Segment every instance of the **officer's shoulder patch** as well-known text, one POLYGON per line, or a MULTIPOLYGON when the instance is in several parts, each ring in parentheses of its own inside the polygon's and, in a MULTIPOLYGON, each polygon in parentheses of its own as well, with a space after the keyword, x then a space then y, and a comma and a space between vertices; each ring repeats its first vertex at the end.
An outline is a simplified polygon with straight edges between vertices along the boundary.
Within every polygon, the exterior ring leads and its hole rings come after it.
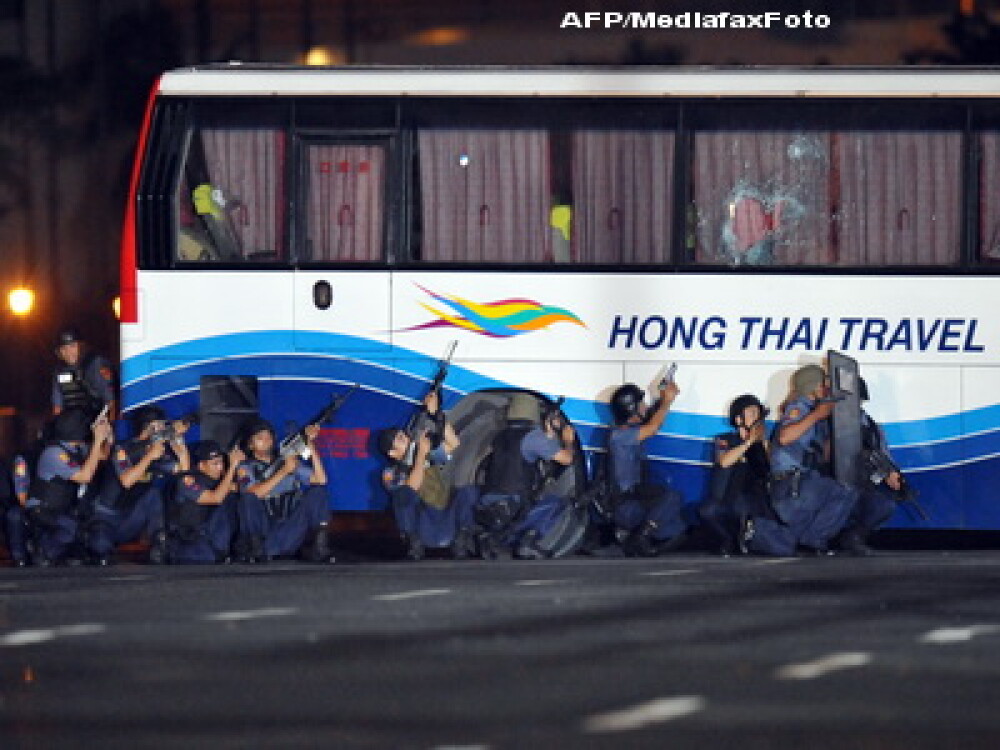
POLYGON ((802 410, 798 407, 791 407, 786 413, 786 419, 792 421, 799 419, 802 415, 802 410))
POLYGON ((102 378, 107 382, 111 382, 112 378, 112 373, 110 367, 106 366, 99 367, 99 373, 102 378))
POLYGON ((61 451, 59 455, 59 460, 63 463, 70 463, 70 458, 69 454, 65 451, 61 451))
POLYGON ((124 448, 119 448, 116 454, 116 461, 128 461, 128 454, 124 448))
POLYGON ((392 484, 395 478, 395 471, 391 468, 386 468, 382 473, 382 480, 384 484, 388 485, 392 484))
POLYGON ((248 478, 249 474, 247 468, 244 466, 239 466, 237 473, 237 477, 242 480, 248 478))
POLYGON ((185 486, 190 487, 195 483, 195 478, 189 475, 185 475, 182 480, 185 486))

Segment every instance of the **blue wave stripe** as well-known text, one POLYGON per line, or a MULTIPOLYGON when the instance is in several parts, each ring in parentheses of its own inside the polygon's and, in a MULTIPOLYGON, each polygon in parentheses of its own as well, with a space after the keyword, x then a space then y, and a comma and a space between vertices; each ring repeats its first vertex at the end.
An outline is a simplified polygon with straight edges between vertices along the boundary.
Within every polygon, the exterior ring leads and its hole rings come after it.
MULTIPOLYGON (((434 358, 400 347, 388 348, 360 337, 320 332, 274 330, 225 334, 166 347, 131 358, 122 363, 123 398, 126 406, 159 399, 166 393, 180 393, 197 388, 201 375, 235 375, 253 372, 263 378, 279 380, 316 379, 362 383, 367 387, 410 399, 420 398, 424 386, 437 367, 434 358), (295 352, 296 345, 308 352, 295 352), (320 350, 331 354, 307 353, 320 350)), ((1000 450, 1000 404, 960 413, 916 421, 886 424, 884 428, 897 460, 903 468, 924 468, 995 454, 1000 450)), ((708 455, 706 445, 714 435, 729 429, 722 417, 672 411, 667 423, 668 437, 657 437, 670 447, 662 451, 656 443, 653 453, 690 462, 708 455)), ((603 447, 607 438, 599 432, 611 420, 607 404, 581 399, 568 399, 562 409, 578 426, 593 425, 592 436, 580 437, 587 447, 603 447)), ((449 406, 465 393, 486 388, 514 387, 508 383, 456 365, 451 368, 445 390, 445 406, 449 406)))

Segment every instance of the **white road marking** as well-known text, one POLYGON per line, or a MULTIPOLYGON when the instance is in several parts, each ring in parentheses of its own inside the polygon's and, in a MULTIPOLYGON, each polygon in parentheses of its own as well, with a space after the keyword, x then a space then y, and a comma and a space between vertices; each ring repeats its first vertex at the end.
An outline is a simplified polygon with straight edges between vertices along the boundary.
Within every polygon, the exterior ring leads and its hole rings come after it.
POLYGON ((668 570, 648 571, 640 573, 640 575, 653 577, 664 576, 676 576, 701 572, 694 569, 674 569, 672 570, 668 570))
POLYGON ((988 624, 959 628, 943 628, 930 631, 920 637, 919 642, 933 644, 951 644, 970 641, 976 636, 995 633, 1000 630, 1000 626, 988 624))
POLYGON ((759 565, 768 565, 783 564, 797 561, 801 558, 789 557, 776 557, 759 561, 759 565))
POLYGON ((99 623, 82 623, 75 625, 45 629, 37 629, 16 631, 0 637, 0 646, 22 646, 38 644, 54 640, 61 637, 69 637, 94 635, 105 632, 106 626, 99 623))
POLYGON ((704 709, 706 704, 701 696, 681 696, 670 698, 660 698, 625 709, 595 715, 586 719, 583 724, 583 731, 590 733, 616 732, 635 730, 653 724, 662 723, 687 716, 704 709))
POLYGON ((442 595, 451 593, 451 589, 427 589, 423 590, 417 590, 392 594, 378 595, 372 597, 373 600, 380 601, 397 601, 423 597, 442 595))
POLYGON ((289 616, 295 614, 299 611, 298 608, 286 607, 284 608, 266 608, 255 610, 233 611, 226 611, 205 615, 204 619, 209 621, 228 622, 244 621, 263 618, 289 616))
POLYGON ((777 670, 776 678, 786 680, 802 680, 815 679, 840 670, 864 666, 870 663, 872 658, 870 654, 862 652, 847 652, 832 654, 810 662, 785 665, 777 670))
POLYGON ((526 580, 518 581, 513 585, 522 586, 543 586, 560 584, 568 582, 568 579, 537 579, 535 580, 526 580))
POLYGON ((103 579, 106 581, 142 581, 149 580, 152 576, 141 574, 113 576, 103 579))

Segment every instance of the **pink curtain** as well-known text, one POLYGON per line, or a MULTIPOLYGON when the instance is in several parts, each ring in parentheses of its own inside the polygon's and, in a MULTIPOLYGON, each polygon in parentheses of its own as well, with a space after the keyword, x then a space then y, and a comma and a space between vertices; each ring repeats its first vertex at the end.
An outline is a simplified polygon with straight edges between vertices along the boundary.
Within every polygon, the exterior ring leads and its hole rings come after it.
POLYGON ((378 261, 382 259, 383 247, 385 151, 381 145, 309 145, 307 158, 308 180, 307 235, 309 246, 307 254, 309 260, 364 261, 378 261))
POLYGON ((276 129, 204 128, 201 133, 209 181, 214 187, 221 189, 227 200, 229 213, 244 258, 286 258, 284 227, 286 139, 284 131, 276 129))
POLYGON ((980 203, 979 254, 981 259, 995 262, 1000 260, 1000 133, 993 131, 981 133, 981 159, 979 175, 980 203))
POLYGON ((422 235, 421 257, 424 261, 461 262, 533 263, 551 261, 552 255, 548 220, 551 183, 548 132, 541 130, 474 130, 426 129, 420 131, 418 140, 420 168, 422 235))
POLYGON ((573 260, 586 263, 652 263, 669 261, 673 217, 672 210, 674 136, 673 132, 616 130, 612 131, 576 131, 572 139, 573 238, 572 243, 573 260))

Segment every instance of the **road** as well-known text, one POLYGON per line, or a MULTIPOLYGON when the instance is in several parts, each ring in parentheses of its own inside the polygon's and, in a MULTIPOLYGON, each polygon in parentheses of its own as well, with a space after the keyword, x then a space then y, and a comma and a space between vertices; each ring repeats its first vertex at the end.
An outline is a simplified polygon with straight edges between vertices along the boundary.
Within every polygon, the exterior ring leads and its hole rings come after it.
POLYGON ((997 747, 1000 729, 1000 553, 988 551, 898 551, 867 558, 727 559, 690 552, 649 560, 464 561, 374 562, 323 567, 287 562, 258 566, 157 567, 128 563, 109 568, 0 569, 0 746, 7 748, 66 747, 286 747, 455 749, 544 748, 934 748, 997 747))

